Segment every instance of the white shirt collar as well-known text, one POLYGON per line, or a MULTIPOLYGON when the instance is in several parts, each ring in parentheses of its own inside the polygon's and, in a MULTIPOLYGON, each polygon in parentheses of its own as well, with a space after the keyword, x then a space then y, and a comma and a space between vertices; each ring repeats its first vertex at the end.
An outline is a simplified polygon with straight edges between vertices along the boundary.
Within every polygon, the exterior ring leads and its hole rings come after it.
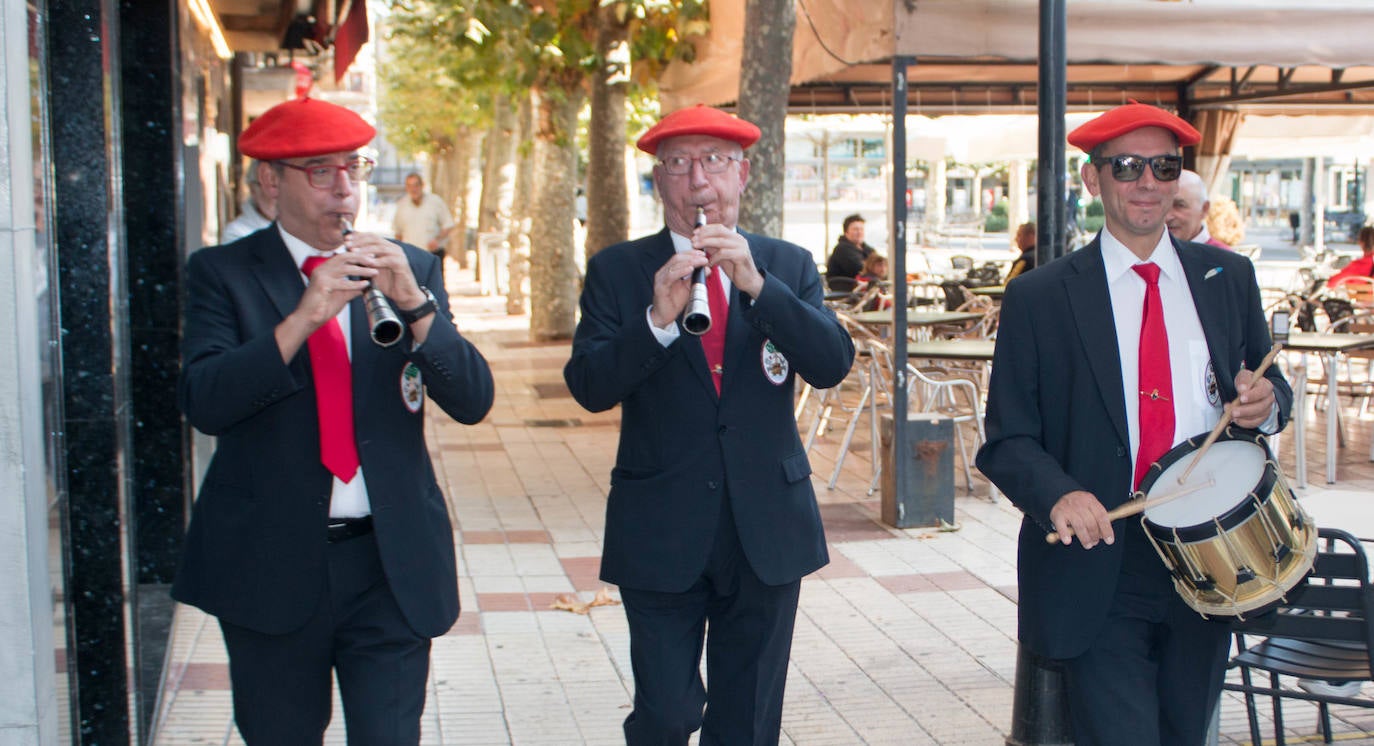
POLYGON ((288 233, 278 220, 277 225, 279 232, 298 270, 306 259, 313 256, 332 256, 340 251, 342 247, 329 252, 320 252, 302 240, 288 233))
MULTIPOLYGON (((1105 271, 1109 285, 1131 270, 1132 266, 1143 263, 1133 252, 1111 234, 1105 225, 1100 234, 1100 239, 1105 271)), ((1158 265, 1164 277, 1182 281, 1184 277, 1180 261, 1166 230, 1161 230, 1161 235, 1148 261, 1158 265)))
POLYGON ((1198 243, 1207 243, 1211 238, 1210 233, 1204 221, 1201 226, 1199 231, 1190 241, 1198 243))

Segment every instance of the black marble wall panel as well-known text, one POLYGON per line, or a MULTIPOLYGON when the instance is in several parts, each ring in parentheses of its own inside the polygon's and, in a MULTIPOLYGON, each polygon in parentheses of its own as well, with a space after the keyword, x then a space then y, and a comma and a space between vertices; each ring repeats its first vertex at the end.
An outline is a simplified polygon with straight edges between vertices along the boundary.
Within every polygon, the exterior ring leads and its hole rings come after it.
POLYGON ((130 379, 133 413, 132 476, 136 531, 137 580, 141 584, 171 583, 179 557, 186 519, 188 443, 174 396, 179 363, 179 261, 177 225, 176 109, 174 105, 174 10, 168 0, 121 0, 120 17, 123 198, 129 274, 130 379))
POLYGON ((120 61, 114 0, 66 0, 48 3, 48 102, 53 192, 53 238, 59 273, 66 477, 68 487, 70 538, 63 550, 68 573, 69 635, 75 642, 67 657, 76 692, 76 742, 114 746, 133 743, 134 733, 129 704, 131 667, 125 650, 134 645, 124 622, 133 587, 125 572, 131 519, 124 509, 131 435, 128 389, 128 318, 124 261, 118 241, 122 233, 120 196, 114 177, 119 162, 117 134, 112 123, 120 121, 117 84, 120 61))

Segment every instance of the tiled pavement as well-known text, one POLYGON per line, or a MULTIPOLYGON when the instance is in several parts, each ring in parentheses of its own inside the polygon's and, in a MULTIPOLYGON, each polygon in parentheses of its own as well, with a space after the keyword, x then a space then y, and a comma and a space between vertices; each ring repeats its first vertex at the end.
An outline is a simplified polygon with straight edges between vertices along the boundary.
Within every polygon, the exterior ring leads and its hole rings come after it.
MULTIPOLYGON (((617 744, 631 696, 627 632, 622 610, 615 606, 593 607, 584 615, 549 608, 560 595, 587 603, 603 585, 596 578, 604 499, 616 444, 618 413, 591 414, 577 407, 561 382, 569 345, 528 343, 527 317, 506 317, 503 299, 477 297, 469 277, 457 275, 450 282, 460 326, 487 354, 497 381, 497 403, 488 418, 473 428, 430 419, 430 442, 460 544, 461 619, 447 635, 434 641, 429 697, 423 723, 425 744, 617 744)), ((867 443, 854 443, 835 491, 824 488, 837 447, 834 438, 819 442, 812 458, 833 562, 803 582, 783 723, 784 743, 811 746, 837 744, 1002 744, 1010 728, 1015 660, 1015 538, 1020 515, 1005 501, 961 494, 956 501, 958 531, 895 530, 878 523, 878 497, 868 497, 867 443)), ((178 608, 157 721, 156 744, 242 744, 233 726, 225 656, 217 624, 194 608, 178 608)), ((1374 485, 1374 466, 1366 461, 1370 421, 1353 428, 1336 488, 1367 496, 1374 485)), ((1221 744, 1248 743, 1243 703, 1228 695, 1223 707, 1221 744)), ((1374 718, 1337 709, 1341 743, 1374 743, 1352 731, 1374 727, 1374 718)), ((1291 739, 1312 734, 1315 708, 1293 703, 1284 710, 1291 739)), ((1319 490, 1323 416, 1312 417, 1312 494, 1319 490)), ((337 705, 326 743, 344 744, 341 710, 337 705)), ((1292 474, 1291 438, 1281 459, 1292 474)))

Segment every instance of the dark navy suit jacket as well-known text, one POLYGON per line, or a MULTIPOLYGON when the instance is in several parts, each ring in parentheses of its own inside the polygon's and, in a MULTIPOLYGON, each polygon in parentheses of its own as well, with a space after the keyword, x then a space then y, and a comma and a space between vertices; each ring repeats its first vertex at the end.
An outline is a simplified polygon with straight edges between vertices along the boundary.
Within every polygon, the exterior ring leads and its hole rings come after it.
MULTIPOLYGON (((179 406, 194 427, 217 438, 217 446, 195 503, 173 597, 229 622, 269 634, 282 634, 300 627, 316 607, 327 581, 326 532, 332 477, 320 463, 317 409, 306 345, 288 364, 283 362, 272 331, 296 306, 304 291, 304 282, 275 225, 230 244, 193 252, 186 268, 188 293, 183 332, 183 368, 178 391, 179 406)), ((350 303, 355 431, 383 568, 398 605, 416 633, 431 637, 445 633, 459 612, 453 537, 445 501, 436 483, 424 437, 423 398, 417 412, 405 405, 402 376, 410 363, 417 367, 430 398, 455 420, 472 425, 484 418, 493 401, 493 383, 485 358, 453 327, 436 257, 420 249, 402 244, 417 281, 433 291, 440 305, 424 345, 413 351, 409 329, 396 345, 383 349, 371 341, 361 298, 350 303)))
POLYGON ((718 398, 698 339, 684 333, 665 349, 655 338, 645 317, 653 294, 653 276, 674 252, 668 230, 602 250, 589 261, 580 319, 564 378, 577 401, 592 412, 622 406, 621 435, 608 498, 601 579, 633 589, 678 593, 693 585, 705 568, 723 505, 730 505, 744 552, 757 577, 771 585, 792 582, 829 561, 807 457, 798 435, 794 414, 794 385, 798 375, 818 388, 830 388, 846 377, 855 355, 852 340, 823 302, 823 288, 811 254, 793 244, 744 233, 766 285, 753 300, 732 287, 724 359, 723 388, 718 398))
MULTIPOLYGON (((1104 621, 1115 590, 1125 541, 1124 518, 1114 524, 1116 543, 1085 550, 1079 545, 1047 544, 1044 534, 1054 529, 1048 514, 1060 497, 1073 490, 1089 490, 1109 511, 1128 500, 1133 475, 1119 353, 1099 236, 1086 247, 1009 282, 1002 306, 986 413, 987 443, 979 450, 977 465, 1025 515, 1020 533, 1018 562, 1020 638, 1034 652, 1053 658, 1072 658, 1086 650, 1104 621)), ((1242 255, 1206 245, 1173 241, 1187 278, 1224 401, 1235 399, 1234 377, 1243 364, 1253 370, 1272 347, 1252 264, 1242 255)), ((1275 365, 1265 375, 1273 383, 1281 427, 1287 421, 1293 393, 1275 365)))

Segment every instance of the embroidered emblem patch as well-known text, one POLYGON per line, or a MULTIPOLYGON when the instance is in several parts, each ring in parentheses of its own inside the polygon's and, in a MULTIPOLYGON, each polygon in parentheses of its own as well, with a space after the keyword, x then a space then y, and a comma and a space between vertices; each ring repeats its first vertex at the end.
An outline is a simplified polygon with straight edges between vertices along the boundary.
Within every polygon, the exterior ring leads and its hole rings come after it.
POLYGON ((770 340, 765 340, 761 349, 761 363, 764 374, 768 381, 774 385, 782 385, 788 376, 789 364, 786 358, 775 346, 770 340))
POLYGON ((1203 382, 1208 401, 1211 406, 1220 406, 1221 402, 1221 395, 1219 388, 1213 363, 1210 360, 1205 367, 1203 382))
POLYGON ((417 366, 412 363, 407 363, 402 370, 400 377, 400 393, 404 404, 411 413, 418 413, 422 406, 424 394, 421 372, 417 366))

